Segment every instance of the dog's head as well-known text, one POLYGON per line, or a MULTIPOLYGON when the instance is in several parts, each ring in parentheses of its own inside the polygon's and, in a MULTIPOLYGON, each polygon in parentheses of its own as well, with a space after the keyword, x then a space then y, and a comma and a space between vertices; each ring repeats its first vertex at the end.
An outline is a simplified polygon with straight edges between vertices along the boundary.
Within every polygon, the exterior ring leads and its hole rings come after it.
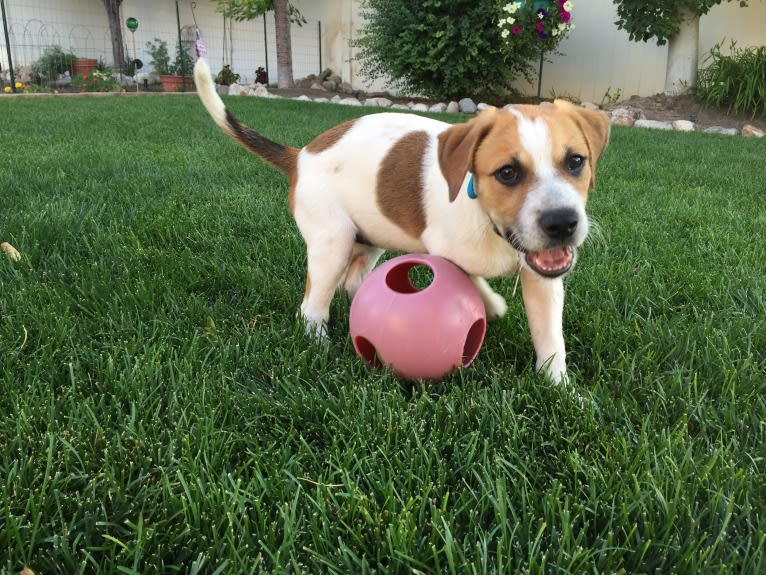
POLYGON ((575 263, 577 249, 588 234, 588 222, 585 209, 589 190, 595 185, 596 164, 608 141, 610 122, 606 114, 577 107, 565 101, 558 100, 551 104, 487 110, 469 122, 451 127, 439 135, 439 163, 449 188, 450 201, 454 201, 465 185, 467 175, 470 171, 475 199, 487 215, 496 232, 524 255, 526 265, 542 276, 557 277, 569 271, 575 263))

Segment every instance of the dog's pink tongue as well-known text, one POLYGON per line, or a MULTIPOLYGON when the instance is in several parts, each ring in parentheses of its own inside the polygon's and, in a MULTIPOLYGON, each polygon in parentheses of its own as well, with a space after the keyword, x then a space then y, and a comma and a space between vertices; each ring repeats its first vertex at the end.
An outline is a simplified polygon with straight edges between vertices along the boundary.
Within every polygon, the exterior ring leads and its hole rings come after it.
POLYGON ((527 254, 527 261, 534 267, 543 271, 550 272, 554 272, 565 269, 571 265, 573 257, 572 251, 566 247, 559 247, 549 250, 534 252, 527 254))

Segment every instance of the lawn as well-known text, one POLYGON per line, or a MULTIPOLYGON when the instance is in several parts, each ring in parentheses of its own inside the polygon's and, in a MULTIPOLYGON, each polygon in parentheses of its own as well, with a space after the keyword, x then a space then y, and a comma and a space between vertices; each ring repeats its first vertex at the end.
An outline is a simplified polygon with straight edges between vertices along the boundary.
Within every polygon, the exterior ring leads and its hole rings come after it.
MULTIPOLYGON (((534 372, 534 356, 520 297, 512 299, 508 317, 490 324, 482 351, 473 366, 434 385, 403 385, 387 373, 369 370, 355 354, 347 334, 348 301, 336 296, 328 345, 308 343, 295 316, 303 294, 305 260, 302 242, 287 208, 286 179, 222 136, 194 96, 1 99, 0 236, 24 255, 19 263, 0 256, 0 572, 14 573, 26 565, 38 573, 766 573, 766 170, 766 141, 722 136, 615 128, 588 206, 598 227, 567 282, 565 325, 573 387, 586 399, 581 407, 573 391, 547 383, 534 372)), ((325 128, 369 110, 309 103, 240 98, 227 101, 235 113, 268 136, 299 147, 325 128)), ((513 277, 491 282, 511 299, 513 277)))

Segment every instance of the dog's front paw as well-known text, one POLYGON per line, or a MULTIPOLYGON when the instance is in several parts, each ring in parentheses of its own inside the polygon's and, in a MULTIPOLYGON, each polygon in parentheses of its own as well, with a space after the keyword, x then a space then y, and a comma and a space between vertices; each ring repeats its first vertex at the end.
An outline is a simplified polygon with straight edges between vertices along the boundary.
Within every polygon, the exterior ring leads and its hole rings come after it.
POLYGON ((566 363, 562 356, 564 354, 554 354, 554 355, 544 360, 538 359, 536 367, 537 371, 543 373, 545 377, 549 379, 555 384, 568 385, 569 383, 569 378, 567 372, 566 363))
POLYGON ((492 293, 486 294, 483 299, 486 315, 488 319, 495 319, 503 317, 507 313, 508 306, 505 299, 499 294, 493 291, 492 293))
POLYGON ((310 339, 319 342, 326 339, 328 336, 327 324, 321 320, 317 322, 313 321, 305 320, 304 329, 305 334, 310 339))

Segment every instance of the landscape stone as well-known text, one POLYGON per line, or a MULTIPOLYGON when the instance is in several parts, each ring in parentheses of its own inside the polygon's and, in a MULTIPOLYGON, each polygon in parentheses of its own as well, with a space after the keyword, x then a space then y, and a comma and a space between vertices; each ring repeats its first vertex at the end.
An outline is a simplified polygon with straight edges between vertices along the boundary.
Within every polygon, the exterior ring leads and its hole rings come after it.
POLYGON ((676 120, 671 123, 673 129, 677 131, 681 131, 688 132, 694 131, 695 127, 694 128, 694 123, 688 120, 676 120))
POLYGON ((637 127, 664 130, 672 130, 673 126, 668 122, 653 120, 640 119, 635 121, 634 126, 637 127))
POLYGON ((242 95, 244 88, 244 87, 238 84, 234 83, 235 84, 231 84, 228 88, 228 95, 233 96, 237 96, 242 95))
POLYGON ((451 113, 459 113, 459 110, 460 111, 458 102, 454 101, 450 101, 447 105, 446 110, 446 112, 451 113))
POLYGON ((760 138, 765 136, 766 132, 750 124, 747 124, 742 127, 741 134, 743 136, 760 138))
POLYGON ((362 104, 358 99, 354 98, 344 98, 337 102, 342 105, 355 106, 362 106, 362 104))
POLYGON ((468 114, 474 114, 477 110, 477 106, 471 98, 463 98, 458 102, 459 110, 460 112, 468 114))
POLYGON ((645 115, 642 110, 628 107, 620 107, 622 108, 617 108, 611 111, 611 115, 612 123, 616 125, 627 126, 632 126, 637 120, 646 119, 645 115))
POLYGON ((326 90, 322 84, 314 82, 314 83, 311 84, 310 89, 315 90, 317 90, 326 91, 326 90))
POLYGON ((441 102, 434 104, 429 107, 428 110, 430 112, 442 113, 443 112, 447 109, 447 105, 441 102))
POLYGON ((428 104, 422 103, 415 103, 411 108, 411 110, 419 112, 427 112, 429 108, 428 104))
POLYGON ((718 126, 714 126, 704 129, 704 133, 713 133, 727 135, 738 135, 739 131, 735 128, 726 128, 718 126))

